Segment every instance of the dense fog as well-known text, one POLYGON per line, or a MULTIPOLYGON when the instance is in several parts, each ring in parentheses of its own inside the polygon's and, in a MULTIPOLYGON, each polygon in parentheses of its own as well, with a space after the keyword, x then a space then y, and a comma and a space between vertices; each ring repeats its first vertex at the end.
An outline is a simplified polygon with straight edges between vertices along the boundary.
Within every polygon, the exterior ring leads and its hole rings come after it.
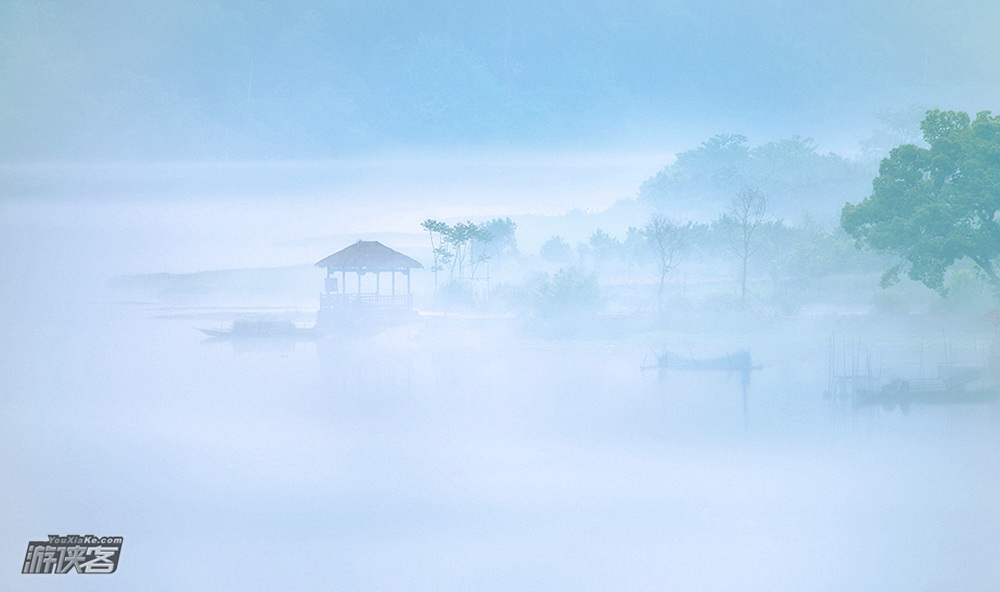
MULTIPOLYGON (((978 113, 996 93, 995 8, 984 3, 795 4, 617 7, 604 3, 490 6, 299 2, 281 8, 238 2, 69 5, 10 1, 0 9, 0 64, 6 80, 0 94, 0 588, 112 590, 994 590, 1000 582, 1000 405, 1000 305, 995 278, 997 208, 990 179, 971 228, 986 259, 957 255, 935 276, 933 239, 915 255, 861 224, 894 179, 926 181, 895 204, 953 186, 952 206, 967 188, 938 161, 893 178, 894 166, 932 156, 941 136, 960 147, 967 129, 979 140, 1000 124, 978 113), (54 534, 124 537, 114 574, 49 573, 28 545, 54 534)), ((935 238, 949 209, 937 209, 913 236, 935 238)))

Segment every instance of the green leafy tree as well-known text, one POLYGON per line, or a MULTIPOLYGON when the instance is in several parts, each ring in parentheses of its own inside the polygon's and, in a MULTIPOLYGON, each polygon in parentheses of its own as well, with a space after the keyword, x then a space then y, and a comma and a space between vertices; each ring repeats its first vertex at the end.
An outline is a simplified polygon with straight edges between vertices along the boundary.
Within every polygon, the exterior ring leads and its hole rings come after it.
POLYGON ((589 237, 589 247, 595 258, 599 260, 608 260, 622 257, 625 253, 624 245, 616 238, 611 236, 599 228, 589 237))
POLYGON ((596 274, 592 273, 588 274, 575 267, 561 268, 551 277, 546 274, 541 284, 536 287, 534 302, 536 311, 543 316, 548 317, 567 315, 573 316, 585 313, 589 314, 598 311, 602 302, 600 288, 596 274))
POLYGON ((494 237, 488 229, 485 223, 479 225, 468 223, 465 233, 468 238, 468 249, 470 276, 470 280, 474 280, 476 272, 481 264, 490 260, 491 256, 487 247, 493 242, 494 237))
POLYGON ((539 250, 540 256, 545 260, 551 263, 562 265, 569 265, 573 259, 573 249, 568 243, 559 236, 552 236, 549 240, 542 244, 539 250))
POLYGON ((490 236, 491 240, 482 244, 483 252, 490 260, 498 261, 517 251, 516 232, 516 223, 509 218, 495 218, 479 225, 479 229, 490 236))
POLYGON ((930 110, 920 125, 929 149, 909 144, 897 147, 881 163, 878 176, 874 179, 871 195, 856 205, 846 204, 842 211, 841 224, 859 246, 894 255, 900 259, 883 274, 881 285, 885 287, 897 281, 901 272, 945 296, 945 273, 951 265, 964 258, 972 261, 987 282, 1000 292, 1000 117, 981 111, 973 121, 963 112, 930 110))
POLYGON ((443 234, 443 243, 449 247, 453 257, 450 262, 449 280, 454 280, 456 268, 458 272, 458 279, 460 282, 464 279, 463 274, 464 267, 470 241, 471 241, 471 232, 474 226, 471 222, 466 223, 462 222, 458 222, 453 226, 446 228, 443 234))
MULTIPOLYGON (((478 266, 491 258, 488 247, 494 239, 488 224, 476 224, 470 221, 451 225, 432 219, 427 219, 422 224, 422 228, 427 231, 430 238, 434 260, 432 269, 435 273, 435 290, 437 286, 437 272, 443 270, 447 264, 449 272, 449 280, 454 281, 456 273, 459 283, 465 279, 464 274, 468 268, 470 280, 474 280, 478 266)), ((513 230, 510 239, 512 240, 513 230)))
POLYGON ((449 264, 453 255, 443 244, 443 238, 450 228, 446 223, 432 219, 427 219, 422 224, 422 228, 428 232, 432 248, 433 262, 431 269, 434 273, 435 291, 437 290, 438 284, 438 272, 444 269, 444 265, 449 264))

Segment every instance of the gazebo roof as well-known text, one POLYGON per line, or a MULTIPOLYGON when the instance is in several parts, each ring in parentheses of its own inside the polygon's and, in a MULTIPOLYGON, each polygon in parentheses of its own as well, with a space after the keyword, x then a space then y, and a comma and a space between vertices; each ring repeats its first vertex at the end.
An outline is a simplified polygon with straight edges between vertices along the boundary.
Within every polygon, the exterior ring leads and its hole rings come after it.
POLYGON ((423 268, 422 264, 410 257, 392 249, 376 241, 359 241, 317 262, 315 266, 326 268, 331 271, 406 271, 412 268, 423 268))

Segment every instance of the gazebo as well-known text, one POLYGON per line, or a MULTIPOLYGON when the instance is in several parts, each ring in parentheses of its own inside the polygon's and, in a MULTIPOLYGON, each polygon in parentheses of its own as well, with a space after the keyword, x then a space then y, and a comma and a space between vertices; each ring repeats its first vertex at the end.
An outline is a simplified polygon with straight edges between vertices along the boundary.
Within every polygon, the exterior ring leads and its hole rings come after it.
POLYGON ((352 317, 395 316, 401 313, 412 313, 412 299, 410 279, 410 269, 423 269, 421 263, 376 241, 359 241, 317 262, 315 266, 327 269, 325 290, 321 295, 318 323, 338 317, 352 317), (406 276, 406 294, 396 294, 396 272, 406 276), (382 273, 391 273, 390 294, 382 294, 381 279, 382 273), (367 274, 374 274, 374 286, 368 285, 366 290, 361 279, 367 274), (347 273, 356 274, 357 280, 350 283, 357 288, 349 292, 347 273))

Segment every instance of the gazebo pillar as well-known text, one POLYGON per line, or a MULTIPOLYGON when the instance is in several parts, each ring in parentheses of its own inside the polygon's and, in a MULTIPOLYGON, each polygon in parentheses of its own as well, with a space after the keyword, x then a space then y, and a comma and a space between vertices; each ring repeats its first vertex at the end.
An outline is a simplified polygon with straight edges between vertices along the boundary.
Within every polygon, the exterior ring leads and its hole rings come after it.
POLYGON ((335 287, 337 271, 341 271, 339 295, 325 294, 321 299, 321 314, 317 324, 353 323, 362 320, 369 322, 387 315, 412 314, 412 295, 411 270, 423 267, 419 262, 387 247, 376 241, 359 241, 320 261, 315 265, 327 268, 328 275, 327 288, 335 287), (361 298, 365 283, 362 277, 368 273, 376 273, 374 298, 361 298), (390 272, 390 287, 392 298, 381 300, 381 272, 390 272), (396 272, 406 274, 406 299, 397 299, 397 289, 396 272), (356 294, 348 293, 346 275, 347 270, 357 274, 356 294))

